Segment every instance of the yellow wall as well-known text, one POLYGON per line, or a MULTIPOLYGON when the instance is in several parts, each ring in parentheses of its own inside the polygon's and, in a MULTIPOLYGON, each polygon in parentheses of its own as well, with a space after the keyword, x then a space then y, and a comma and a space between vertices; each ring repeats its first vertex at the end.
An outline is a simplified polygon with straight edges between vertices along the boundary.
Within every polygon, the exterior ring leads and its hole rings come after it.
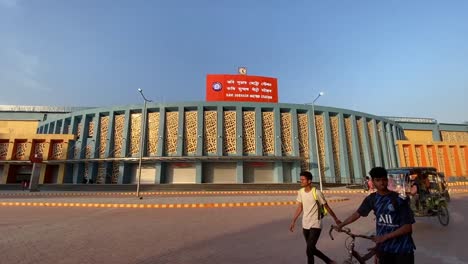
POLYGON ((0 120, 0 134, 22 134, 26 135, 35 134, 37 130, 39 121, 7 120, 0 120))
POLYGON ((431 129, 431 131, 417 130, 404 130, 404 133, 408 141, 431 141, 432 143, 433 139, 433 134, 431 129))

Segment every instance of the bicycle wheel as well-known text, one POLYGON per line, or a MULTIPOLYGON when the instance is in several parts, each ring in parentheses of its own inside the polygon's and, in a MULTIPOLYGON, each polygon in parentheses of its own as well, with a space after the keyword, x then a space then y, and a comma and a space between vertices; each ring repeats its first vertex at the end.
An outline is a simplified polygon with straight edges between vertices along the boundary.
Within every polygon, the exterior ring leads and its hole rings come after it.
POLYGON ((445 204, 441 204, 439 207, 438 214, 437 214, 439 221, 443 226, 447 226, 449 223, 449 212, 446 205, 445 204))

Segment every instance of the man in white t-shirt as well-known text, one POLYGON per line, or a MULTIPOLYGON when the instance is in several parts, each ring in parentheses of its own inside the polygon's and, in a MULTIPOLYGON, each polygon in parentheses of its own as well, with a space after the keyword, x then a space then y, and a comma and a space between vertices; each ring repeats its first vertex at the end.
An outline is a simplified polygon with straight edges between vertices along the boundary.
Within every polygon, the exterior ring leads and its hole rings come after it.
POLYGON ((299 216, 303 213, 302 220, 303 234, 307 244, 307 252, 308 264, 314 263, 314 256, 318 257, 326 263, 336 263, 315 247, 320 236, 322 227, 321 218, 319 211, 319 204, 324 206, 333 218, 337 225, 341 223, 327 203, 326 199, 321 191, 311 187, 312 181, 312 174, 308 171, 304 171, 300 173, 300 178, 301 188, 298 192, 297 201, 299 204, 294 215, 292 222, 289 229, 292 233, 294 230, 295 224, 299 216), (313 193, 314 189, 316 193, 315 198, 313 193))

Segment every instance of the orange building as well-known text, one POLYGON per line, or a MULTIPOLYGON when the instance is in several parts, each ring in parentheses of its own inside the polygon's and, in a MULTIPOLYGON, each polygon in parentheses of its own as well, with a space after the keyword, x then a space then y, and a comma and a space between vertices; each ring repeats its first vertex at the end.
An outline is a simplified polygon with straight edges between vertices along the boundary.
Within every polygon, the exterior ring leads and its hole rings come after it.
POLYGON ((463 124, 447 124, 437 123, 434 119, 412 118, 390 118, 396 121, 402 126, 406 140, 399 140, 395 142, 398 149, 400 166, 430 166, 435 167, 449 177, 453 177, 468 176, 468 126, 463 124))

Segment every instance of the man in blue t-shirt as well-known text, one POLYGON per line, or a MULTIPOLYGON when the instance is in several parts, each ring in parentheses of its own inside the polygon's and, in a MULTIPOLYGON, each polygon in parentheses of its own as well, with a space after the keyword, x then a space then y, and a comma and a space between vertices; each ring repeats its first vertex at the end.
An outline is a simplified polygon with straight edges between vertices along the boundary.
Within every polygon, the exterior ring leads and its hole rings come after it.
POLYGON ((376 218, 376 236, 373 241, 377 244, 377 256, 379 260, 379 264, 388 264, 392 263, 405 264, 414 264, 414 252, 415 246, 412 237, 412 224, 415 223, 414 216, 407 201, 399 197, 398 193, 388 190, 388 174, 386 169, 382 167, 375 167, 369 172, 377 192, 366 197, 362 203, 358 210, 336 227, 340 229, 349 224, 354 222, 362 216, 366 217, 373 210, 376 218))

